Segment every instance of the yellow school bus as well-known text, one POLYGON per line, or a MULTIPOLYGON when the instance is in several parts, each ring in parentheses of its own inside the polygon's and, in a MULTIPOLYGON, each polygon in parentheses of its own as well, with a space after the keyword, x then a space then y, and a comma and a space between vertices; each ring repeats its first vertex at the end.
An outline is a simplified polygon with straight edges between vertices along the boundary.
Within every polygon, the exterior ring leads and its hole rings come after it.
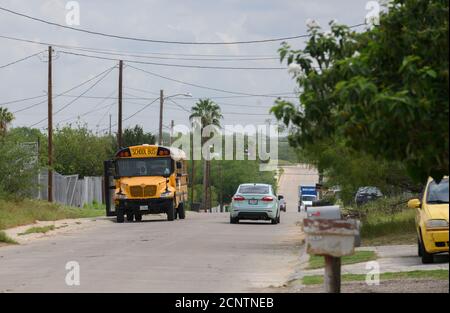
POLYGON ((121 149, 115 155, 114 160, 109 160, 104 162, 105 174, 105 199, 107 216, 116 216, 118 223, 123 223, 126 217, 129 222, 142 220, 142 215, 167 213, 167 220, 172 221, 177 218, 184 219, 188 192, 187 188, 188 180, 186 155, 184 151, 175 148, 152 145, 139 145, 121 149))

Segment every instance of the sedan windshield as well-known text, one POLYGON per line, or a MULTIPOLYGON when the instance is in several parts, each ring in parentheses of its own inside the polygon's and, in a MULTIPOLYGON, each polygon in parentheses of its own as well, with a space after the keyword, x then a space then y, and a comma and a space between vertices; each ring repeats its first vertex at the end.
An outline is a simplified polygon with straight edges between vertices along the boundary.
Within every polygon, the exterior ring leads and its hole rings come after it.
POLYGON ((432 204, 449 203, 449 182, 448 178, 444 179, 438 184, 434 181, 431 182, 429 186, 427 198, 427 203, 432 204))
POLYGON ((134 159, 118 159, 116 165, 117 175, 120 177, 128 177, 151 176, 163 176, 172 172, 172 163, 170 158, 136 158, 134 159))
POLYGON ((261 185, 244 185, 239 188, 239 193, 244 194, 268 194, 269 192, 269 186, 261 185))

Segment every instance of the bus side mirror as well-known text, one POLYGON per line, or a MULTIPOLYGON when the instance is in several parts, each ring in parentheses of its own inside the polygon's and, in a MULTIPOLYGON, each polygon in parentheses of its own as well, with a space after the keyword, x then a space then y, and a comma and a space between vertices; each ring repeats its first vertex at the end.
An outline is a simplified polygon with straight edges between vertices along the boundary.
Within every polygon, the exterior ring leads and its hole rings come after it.
POLYGON ((167 178, 166 179, 170 177, 171 173, 170 174, 170 170, 171 169, 167 168, 164 170, 163 177, 167 178))

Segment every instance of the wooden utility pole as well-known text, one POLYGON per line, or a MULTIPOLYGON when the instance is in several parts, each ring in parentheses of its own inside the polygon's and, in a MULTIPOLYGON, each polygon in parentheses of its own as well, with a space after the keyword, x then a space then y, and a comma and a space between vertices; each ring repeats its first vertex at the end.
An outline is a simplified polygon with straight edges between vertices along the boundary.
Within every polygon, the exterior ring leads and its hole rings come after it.
POLYGON ((118 147, 121 148, 123 144, 122 139, 122 104, 123 74, 123 62, 121 59, 119 62, 119 76, 118 105, 118 132, 117 137, 118 143, 118 147))
POLYGON ((52 171, 53 163, 53 141, 52 139, 53 131, 52 94, 52 55, 53 51, 51 46, 49 46, 48 51, 48 192, 47 196, 48 202, 53 202, 53 169, 52 171))
POLYGON ((113 115, 109 114, 109 136, 111 136, 112 132, 112 116, 113 115))
POLYGON ((160 90, 160 109, 159 126, 159 136, 158 143, 161 147, 162 143, 162 139, 163 133, 162 135, 163 127, 163 114, 164 96, 164 91, 162 90, 160 90))
POLYGON ((194 133, 193 127, 191 127, 190 140, 190 150, 191 164, 191 168, 190 187, 190 208, 192 211, 194 199, 194 188, 195 174, 195 170, 194 151, 194 142, 193 144, 194 137, 193 133, 194 133))
POLYGON ((223 194, 223 159, 219 160, 219 178, 220 182, 219 197, 220 213, 224 211, 223 194))
POLYGON ((170 136, 170 145, 171 147, 173 142, 174 128, 174 120, 171 120, 170 136))

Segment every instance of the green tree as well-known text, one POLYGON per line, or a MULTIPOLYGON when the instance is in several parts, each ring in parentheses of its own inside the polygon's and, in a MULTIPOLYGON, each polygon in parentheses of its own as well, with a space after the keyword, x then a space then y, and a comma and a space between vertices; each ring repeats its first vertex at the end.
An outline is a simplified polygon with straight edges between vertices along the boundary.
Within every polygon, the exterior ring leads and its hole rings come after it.
POLYGON ((75 128, 68 126, 55 130, 53 142, 54 142, 54 166, 56 171, 64 175, 77 174, 84 176, 101 176, 103 173, 103 161, 109 159, 113 154, 111 137, 107 136, 99 137, 92 133, 86 126, 79 125, 75 128))
POLYGON ((38 167, 38 163, 36 157, 28 147, 17 141, 17 138, 16 138, 7 134, 0 138, 0 151, 2 151, 2 155, 0 159, 0 194, 3 192, 20 196, 29 196, 31 192, 36 191, 37 181, 36 182, 38 167))
MULTIPOLYGON (((126 128, 123 133, 122 139, 123 141, 123 145, 126 147, 145 144, 155 144, 156 140, 155 136, 151 133, 145 133, 142 126, 138 125, 137 125, 132 128, 126 128)), ((117 143, 115 145, 115 150, 118 150, 117 143)))
POLYGON ((285 43, 280 50, 281 59, 287 61, 302 92, 300 97, 301 107, 297 108, 293 104, 283 101, 278 101, 272 112, 287 125, 293 125, 292 144, 303 147, 326 140, 339 138, 348 147, 372 156, 405 164, 409 175, 417 181, 423 181, 430 175, 437 179, 448 173, 449 96, 448 59, 448 0, 395 0, 390 2, 389 8, 381 15, 380 26, 359 34, 342 25, 330 24, 331 31, 325 34, 319 26, 309 28, 310 37, 304 49, 294 50, 285 43))
POLYGON ((14 115, 10 112, 9 112, 7 108, 0 107, 0 136, 4 136, 6 133, 8 129, 8 125, 14 120, 14 115))
MULTIPOLYGON (((207 126, 212 125, 220 127, 220 120, 223 118, 220 107, 211 100, 209 99, 200 99, 191 110, 190 120, 196 118, 200 118, 201 128, 202 134, 204 129, 207 126)), ((204 158, 203 165, 203 209, 207 210, 210 209, 211 202, 210 185, 211 162, 204 158)), ((202 147, 208 138, 202 136, 202 147)))

